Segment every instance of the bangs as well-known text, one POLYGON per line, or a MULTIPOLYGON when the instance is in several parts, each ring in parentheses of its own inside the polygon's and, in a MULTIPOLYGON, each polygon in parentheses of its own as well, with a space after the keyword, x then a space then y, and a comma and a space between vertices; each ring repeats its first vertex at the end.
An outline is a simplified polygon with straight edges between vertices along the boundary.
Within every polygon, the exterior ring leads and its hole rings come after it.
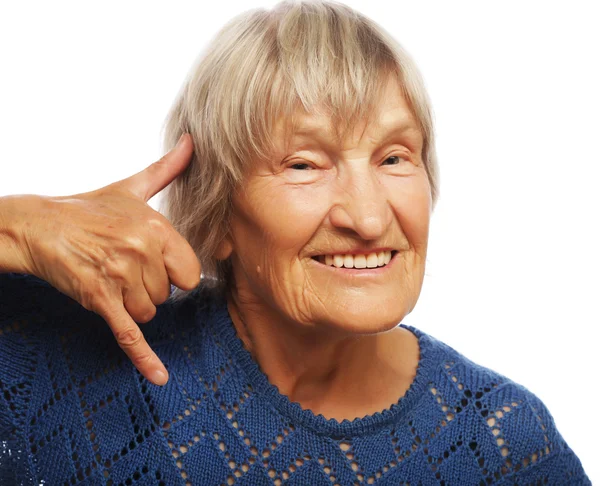
MULTIPOLYGON (((260 36, 252 44, 252 53, 248 54, 248 48, 239 47, 245 54, 245 62, 229 64, 237 71, 228 74, 226 78, 238 84, 230 91, 241 95, 226 97, 228 106, 223 107, 225 112, 238 115, 238 129, 234 131, 228 121, 223 128, 228 137, 227 141, 244 167, 251 160, 271 158, 281 140, 288 141, 298 126, 299 117, 307 115, 325 116, 330 120, 337 143, 341 142, 360 125, 368 126, 378 111, 390 75, 395 75, 402 89, 401 74, 397 68, 393 53, 367 22, 355 12, 345 7, 332 9, 322 4, 295 4, 283 11, 286 15, 281 15, 278 9, 264 13, 253 34, 260 36)), ((242 174, 235 174, 238 180, 242 174)))

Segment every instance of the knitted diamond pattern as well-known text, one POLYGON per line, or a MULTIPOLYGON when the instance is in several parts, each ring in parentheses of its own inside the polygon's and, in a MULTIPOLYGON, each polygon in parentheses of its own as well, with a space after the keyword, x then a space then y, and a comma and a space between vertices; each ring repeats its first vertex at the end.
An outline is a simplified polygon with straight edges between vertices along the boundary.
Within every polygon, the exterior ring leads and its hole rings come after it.
POLYGON ((167 368, 171 377, 164 387, 155 386, 141 376, 118 345, 105 321, 35 276, 0 273, 0 485, 244 485, 337 486, 370 484, 383 485, 590 485, 580 461, 561 436, 547 407, 531 391, 494 371, 474 363, 450 347, 418 329, 402 324, 419 338, 420 359, 416 377, 406 394, 395 404, 380 413, 341 422, 315 414, 288 399, 270 382, 238 338, 222 297, 199 290, 180 303, 168 301, 157 308, 156 318, 141 327, 145 337, 167 368))

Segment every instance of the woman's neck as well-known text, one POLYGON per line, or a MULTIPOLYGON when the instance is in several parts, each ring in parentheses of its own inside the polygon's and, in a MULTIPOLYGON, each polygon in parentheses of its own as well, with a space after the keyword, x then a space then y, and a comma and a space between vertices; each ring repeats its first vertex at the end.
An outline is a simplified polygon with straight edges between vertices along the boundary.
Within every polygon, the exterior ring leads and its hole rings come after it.
POLYGON ((286 319, 262 303, 245 299, 237 293, 229 293, 227 300, 229 313, 240 339, 271 383, 292 401, 317 414, 322 413, 326 418, 351 419, 375 413, 389 407, 403 396, 414 379, 419 359, 419 346, 417 336, 400 326, 383 333, 364 335, 343 334, 339 331, 312 326, 308 327, 286 319))

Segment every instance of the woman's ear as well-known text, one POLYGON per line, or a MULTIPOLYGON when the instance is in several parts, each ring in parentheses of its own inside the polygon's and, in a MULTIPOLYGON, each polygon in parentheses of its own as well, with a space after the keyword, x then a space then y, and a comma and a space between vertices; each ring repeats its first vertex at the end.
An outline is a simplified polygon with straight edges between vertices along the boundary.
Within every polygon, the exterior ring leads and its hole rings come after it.
POLYGON ((232 254, 233 250, 233 245, 230 236, 226 235, 220 243, 217 248, 215 252, 215 258, 218 260, 226 260, 232 254))

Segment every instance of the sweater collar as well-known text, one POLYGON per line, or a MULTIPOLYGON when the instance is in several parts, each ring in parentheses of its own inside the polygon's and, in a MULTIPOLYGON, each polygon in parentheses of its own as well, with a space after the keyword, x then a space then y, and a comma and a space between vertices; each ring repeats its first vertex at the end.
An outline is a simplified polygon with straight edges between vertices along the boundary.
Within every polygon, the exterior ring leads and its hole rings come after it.
POLYGON ((351 420, 345 419, 341 422, 333 418, 327 419, 321 414, 315 415, 310 409, 303 409, 299 403, 291 401, 287 396, 280 393, 278 388, 270 382, 239 337, 228 311, 226 300, 223 298, 213 301, 209 322, 221 343, 228 350, 235 365, 244 372, 253 391, 263 397, 284 416, 297 425, 302 425, 318 434, 339 438, 361 436, 374 434, 392 424, 402 420, 414 407, 426 390, 438 359, 434 338, 412 326, 404 324, 399 324, 417 336, 420 348, 420 356, 415 378, 407 391, 398 401, 382 411, 351 420))

